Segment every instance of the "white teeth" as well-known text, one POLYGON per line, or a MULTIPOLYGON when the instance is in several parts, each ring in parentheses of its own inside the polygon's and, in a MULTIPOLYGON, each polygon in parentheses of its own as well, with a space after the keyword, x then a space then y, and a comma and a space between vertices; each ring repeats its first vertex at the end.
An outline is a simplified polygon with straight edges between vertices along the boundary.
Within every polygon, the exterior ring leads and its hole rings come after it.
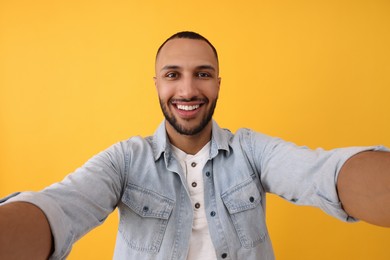
POLYGON ((177 105, 177 108, 181 110, 184 110, 189 111, 194 110, 198 108, 199 108, 200 105, 194 105, 190 106, 186 105, 177 105))

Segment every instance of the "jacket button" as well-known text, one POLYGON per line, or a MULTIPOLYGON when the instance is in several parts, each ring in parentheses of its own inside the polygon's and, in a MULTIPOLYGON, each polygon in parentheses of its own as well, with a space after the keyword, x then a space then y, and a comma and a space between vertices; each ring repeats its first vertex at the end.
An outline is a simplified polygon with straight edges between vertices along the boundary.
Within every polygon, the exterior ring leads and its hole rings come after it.
POLYGON ((223 259, 227 257, 227 253, 223 253, 221 256, 223 259))
POLYGON ((213 218, 216 214, 216 212, 215 211, 211 211, 210 214, 213 218))
POLYGON ((143 210, 145 212, 149 211, 149 209, 146 205, 145 207, 144 205, 143 210))
POLYGON ((208 170, 206 173, 207 178, 208 176, 209 178, 211 174, 208 170))
POLYGON ((251 196, 249 199, 249 201, 253 203, 255 199, 253 199, 255 198, 251 196))

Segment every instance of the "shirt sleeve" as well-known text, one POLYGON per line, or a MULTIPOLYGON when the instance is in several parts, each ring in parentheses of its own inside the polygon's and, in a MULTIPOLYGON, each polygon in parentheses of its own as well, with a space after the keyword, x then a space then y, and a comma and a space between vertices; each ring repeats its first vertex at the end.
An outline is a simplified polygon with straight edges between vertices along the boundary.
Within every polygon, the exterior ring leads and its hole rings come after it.
POLYGON ((93 157, 81 167, 60 182, 52 185, 39 192, 25 192, 13 194, 3 201, 5 203, 17 201, 22 201, 31 203, 39 207, 45 214, 49 222, 53 236, 55 250, 50 259, 64 259, 69 253, 73 244, 88 231, 104 222, 107 217, 115 208, 123 190, 125 165, 126 155, 124 151, 125 143, 119 143, 93 157))
POLYGON ((304 146, 298 146, 290 142, 284 141, 278 138, 269 137, 255 132, 251 132, 252 137, 251 141, 254 160, 260 176, 263 185, 266 191, 277 195, 295 204, 315 206, 320 208, 327 213, 339 219, 352 222, 357 220, 348 215, 343 209, 338 196, 336 185, 339 172, 343 165, 349 158, 358 153, 365 151, 390 151, 382 146, 356 147, 341 148, 330 150, 326 150, 319 148, 314 150, 304 146))

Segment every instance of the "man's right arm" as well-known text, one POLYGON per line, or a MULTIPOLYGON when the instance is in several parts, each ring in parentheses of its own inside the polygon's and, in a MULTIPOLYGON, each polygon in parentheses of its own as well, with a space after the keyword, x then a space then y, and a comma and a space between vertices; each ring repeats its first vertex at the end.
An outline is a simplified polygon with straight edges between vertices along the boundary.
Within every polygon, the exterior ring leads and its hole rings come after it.
POLYGON ((0 259, 47 259, 53 251, 53 239, 49 223, 45 215, 41 209, 31 203, 23 202, 13 202, 0 206, 0 259))

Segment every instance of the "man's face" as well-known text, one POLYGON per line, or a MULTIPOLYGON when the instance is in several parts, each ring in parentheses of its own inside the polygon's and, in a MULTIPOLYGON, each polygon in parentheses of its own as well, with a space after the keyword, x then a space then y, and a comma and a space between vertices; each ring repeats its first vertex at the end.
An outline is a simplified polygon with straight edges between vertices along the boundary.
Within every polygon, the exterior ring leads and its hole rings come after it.
POLYGON ((220 82, 217 59, 211 48, 205 41, 189 39, 174 39, 167 42, 163 47, 157 57, 156 62, 156 75, 154 79, 163 113, 169 124, 178 132, 185 135, 194 135, 200 133, 211 121, 218 97, 220 82))

